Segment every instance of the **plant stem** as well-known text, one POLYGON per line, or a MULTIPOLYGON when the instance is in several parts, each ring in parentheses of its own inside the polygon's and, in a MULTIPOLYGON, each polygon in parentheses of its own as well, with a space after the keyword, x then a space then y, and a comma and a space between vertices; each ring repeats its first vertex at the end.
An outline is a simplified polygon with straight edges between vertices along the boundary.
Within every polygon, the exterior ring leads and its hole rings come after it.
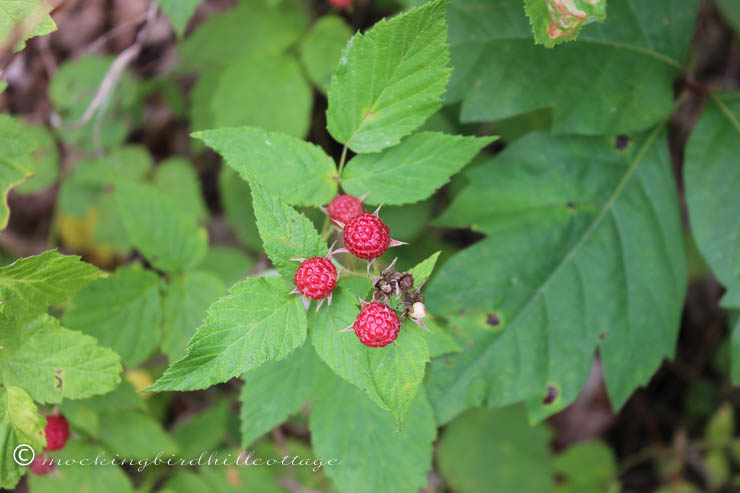
POLYGON ((343 148, 340 160, 338 171, 338 176, 341 178, 343 171, 346 159, 348 148, 347 144, 345 144, 343 148))
POLYGON ((327 213, 327 215, 323 223, 323 224, 320 235, 322 239, 327 240, 331 233, 329 227, 330 223, 330 219, 328 215, 327 213))

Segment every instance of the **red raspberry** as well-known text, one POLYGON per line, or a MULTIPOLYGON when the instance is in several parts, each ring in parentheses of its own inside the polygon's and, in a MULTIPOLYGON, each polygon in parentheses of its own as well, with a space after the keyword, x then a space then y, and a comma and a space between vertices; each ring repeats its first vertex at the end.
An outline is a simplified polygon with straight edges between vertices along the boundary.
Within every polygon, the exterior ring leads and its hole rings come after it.
POLYGON ((328 206, 328 214, 331 220, 346 224, 359 215, 363 213, 363 210, 361 201, 350 195, 338 195, 332 200, 328 206))
POLYGON ((346 8, 352 5, 353 1, 354 0, 329 0, 329 3, 334 7, 340 9, 346 8))
POLYGON ((345 245, 347 250, 359 258, 368 260, 380 257, 387 249, 391 241, 389 235, 389 228, 375 215, 367 212, 361 214, 345 225, 343 236, 345 245))
POLYGON ((50 460, 48 456, 41 454, 43 455, 36 456, 29 466, 31 472, 36 475, 43 475, 47 474, 52 471, 54 467, 50 460))
POLYGON ((329 259, 322 257, 314 257, 303 261, 297 270, 294 277, 295 282, 298 289, 302 294, 312 299, 319 299, 324 298, 334 291, 337 279, 337 271, 334 265, 329 259))
POLYGON ((393 342, 397 337, 400 327, 399 319, 395 311, 387 305, 375 302, 372 302, 363 307, 356 319, 353 326, 355 333, 364 345, 372 347, 383 347, 393 342))
POLYGON ((70 433, 67 420, 61 416, 47 416, 47 424, 45 430, 47 444, 44 450, 54 451, 62 449, 65 445, 70 433))

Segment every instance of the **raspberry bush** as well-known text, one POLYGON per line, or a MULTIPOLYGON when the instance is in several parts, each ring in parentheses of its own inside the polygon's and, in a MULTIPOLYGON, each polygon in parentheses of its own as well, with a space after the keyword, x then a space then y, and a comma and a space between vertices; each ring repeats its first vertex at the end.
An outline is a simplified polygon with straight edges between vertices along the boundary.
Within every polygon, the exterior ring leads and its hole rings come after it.
POLYGON ((0 473, 0 488, 32 492, 109 490, 119 492, 338 491, 347 493, 621 491, 731 491, 739 473, 735 385, 740 384, 740 227, 740 95, 717 90, 737 88, 737 9, 729 2, 671 1, 585 0, 446 0, 386 2, 275 0, 171 0, 51 2, 44 0, 0 0, 0 226, 0 473), (254 468, 202 462, 241 451, 276 463, 254 468), (108 466, 69 466, 65 460, 108 456, 128 459, 108 466), (152 464, 155 457, 185 457, 187 467, 152 464))

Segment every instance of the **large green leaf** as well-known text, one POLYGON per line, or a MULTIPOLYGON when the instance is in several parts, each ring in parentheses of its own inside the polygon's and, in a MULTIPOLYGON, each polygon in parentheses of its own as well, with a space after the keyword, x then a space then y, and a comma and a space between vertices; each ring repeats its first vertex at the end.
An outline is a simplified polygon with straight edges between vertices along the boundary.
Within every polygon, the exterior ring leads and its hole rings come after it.
POLYGON ((44 403, 60 403, 63 399, 80 399, 108 392, 116 387, 120 381, 121 366, 119 360, 119 356, 109 349, 98 346, 96 340, 84 334, 62 328, 57 319, 46 315, 42 315, 20 327, 0 327, 4 347, 0 353, 0 370, 3 382, 7 385, 23 386, 36 401, 44 403))
MULTIPOLYGON (((728 308, 740 309, 740 229, 737 224, 740 213, 740 167, 737 162, 740 151, 740 93, 729 93, 710 98, 686 145, 684 179, 689 216, 694 238, 701 253, 717 278, 727 289, 721 303, 728 308)), ((731 347, 732 370, 732 382, 740 385, 740 346, 737 342, 740 331, 735 330, 731 347)))
MULTIPOLYGON (((305 9, 299 2, 276 2, 269 0, 240 0, 235 8, 226 12, 213 14, 182 43, 178 47, 182 68, 188 70, 212 66, 223 66, 229 64, 236 57, 254 52, 269 53, 278 53, 284 51, 297 41, 306 28, 307 20, 305 9)), ((173 4, 175 0, 165 0, 173 4)))
POLYGON ((35 145, 34 139, 28 128, 19 121, 9 115, 0 114, 0 229, 4 229, 7 224, 9 216, 9 211, 7 203, 7 195, 12 188, 22 183, 29 177, 34 174, 32 155, 35 145))
POLYGON ((306 343, 283 360, 268 362, 261 366, 246 373, 242 378, 245 382, 240 394, 241 410, 241 445, 246 448, 262 435, 279 425, 291 415, 299 411, 310 398, 315 369, 318 363, 315 353, 310 344, 306 343))
POLYGON ((311 221, 275 196, 271 194, 260 184, 253 180, 250 184, 252 190, 253 206, 261 239, 266 253, 275 267, 284 277, 292 282, 299 263, 291 260, 293 258, 310 258, 316 256, 325 256, 328 250, 325 242, 320 236, 311 221))
MULTIPOLYGON (((132 482, 121 467, 108 464, 104 466, 86 465, 75 465, 70 461, 70 465, 58 466, 53 474, 41 475, 29 474, 29 489, 35 493, 78 493, 86 491, 104 491, 108 493, 134 493, 134 488, 132 482)), ((114 457, 106 454, 99 445, 92 445, 74 437, 69 439, 65 446, 62 450, 46 454, 65 464, 67 459, 78 461, 86 458, 92 461, 98 456, 109 461, 114 457)))
POLYGON ((23 460, 30 458, 30 451, 14 456, 14 451, 21 443, 33 448, 34 452, 39 453, 46 444, 46 440, 44 432, 45 424, 45 419, 38 414, 35 404, 26 391, 19 387, 11 386, 0 386, 0 487, 10 490, 14 488, 21 476, 26 471, 18 465, 14 459, 19 458, 23 460))
MULTIPOLYGON (((305 136, 309 128, 313 96, 311 88, 295 58, 291 56, 260 52, 256 52, 234 60, 220 72, 217 81, 206 81, 214 84, 212 90, 207 94, 197 93, 206 97, 210 110, 210 121, 200 121, 195 129, 215 128, 246 125, 262 127, 269 130, 282 132, 299 137, 305 136)), ((205 104, 202 100, 194 100, 193 105, 205 104)))
POLYGON ((202 0, 155 0, 160 6, 160 7, 170 20, 177 35, 178 36, 183 36, 186 27, 195 10, 202 0))
POLYGON ((432 442, 436 436, 436 424, 424 391, 418 392, 409 411, 409 417, 406 427, 399 433, 392 417, 368 399, 361 391, 326 371, 326 375, 316 384, 314 406, 310 422, 312 444, 317 455, 325 460, 339 459, 338 464, 324 470, 333 481, 339 490, 355 493, 404 493, 418 490, 426 485, 426 472, 432 468, 432 442), (363 429, 361 433, 350 424, 355 424, 363 429))
POLYGON ((342 176, 342 187, 346 192, 357 196, 368 194, 365 203, 397 205, 417 202, 430 196, 473 158, 486 145, 493 141, 493 138, 480 138, 451 135, 435 132, 421 132, 404 139, 400 144, 378 153, 358 155, 351 160, 342 176))
POLYGON ((95 337, 103 346, 110 347, 119 354, 125 366, 135 366, 148 358, 158 347, 162 337, 160 296, 161 280, 154 272, 130 267, 121 267, 109 278, 99 280, 89 285, 78 293, 72 301, 72 308, 65 313, 64 324, 69 328, 82 331, 95 337))
POLYGON ((438 447, 438 461, 440 472, 451 487, 459 493, 484 493, 493 491, 510 492, 517 491, 537 493, 551 492, 552 480, 550 476, 549 431, 544 425, 529 427, 523 407, 512 406, 503 409, 491 410, 480 409, 472 410, 461 416, 446 427, 438 447))
POLYGON ((381 348, 373 348, 364 346, 353 332, 338 333, 338 331, 352 325, 360 310, 356 298, 347 290, 339 288, 334 290, 332 305, 326 309, 309 313, 309 322, 312 342, 320 358, 338 375, 367 393, 368 397, 384 410, 392 414, 400 429, 406 419, 406 414, 423 379, 426 364, 429 360, 429 349, 419 327, 409 322, 404 322, 397 338, 392 344, 381 348))
POLYGON ((208 238, 206 230, 198 226, 195 217, 185 213, 177 203, 160 192, 153 186, 120 179, 117 184, 115 194, 119 212, 132 243, 154 266, 167 272, 180 272, 198 265, 207 252, 208 238))
POLYGON ((254 127, 238 127, 195 132, 193 136, 199 139, 223 156, 227 164, 238 172, 246 180, 257 180, 287 204, 316 206, 328 203, 337 194, 337 171, 334 161, 318 146, 279 132, 270 132, 254 127))
POLYGON ((0 269, 0 312, 3 316, 13 318, 26 317, 45 312, 48 306, 64 301, 83 287, 104 274, 95 267, 80 260, 79 256, 65 256, 53 249, 39 255, 20 259, 9 265, 0 269))
POLYGON ((0 0, 0 46, 13 42, 15 51, 21 51, 25 46, 25 41, 31 37, 49 34, 57 29, 56 25, 49 14, 52 9, 52 3, 42 0, 0 0))
POLYGON ((692 133, 686 147, 684 175, 686 198, 693 235, 703 256, 718 279, 728 289, 722 304, 740 309, 740 229, 737 224, 740 213, 740 168, 737 161, 740 154, 740 93, 728 93, 709 100, 700 119, 692 133))
POLYGON ((466 346, 464 351, 433 363, 428 390, 440 422, 444 423, 473 405, 499 406, 526 399, 533 421, 560 410, 574 400, 589 375, 595 351, 598 347, 613 408, 618 410, 636 387, 646 384, 663 359, 673 354, 686 282, 686 265, 680 216, 665 134, 658 126, 650 135, 634 138, 624 148, 609 137, 553 137, 538 132, 518 140, 497 157, 468 172, 469 183, 437 223, 453 226, 470 226, 491 236, 454 256, 439 271, 426 291, 427 306, 434 313, 453 314, 459 312, 487 321, 488 329, 476 334, 474 344, 466 346))
POLYGON ((228 380, 245 372, 258 367, 268 361, 284 359, 304 342, 307 328, 306 313, 299 296, 288 295, 291 286, 281 279, 274 278, 251 278, 237 284, 229 290, 229 294, 216 302, 209 309, 204 322, 189 343, 186 356, 174 363, 149 389, 153 391, 202 389, 228 380))
POLYGON ((312 82, 318 86, 321 91, 326 92, 328 88, 331 76, 336 69, 345 46, 352 35, 352 29, 341 16, 325 15, 318 19, 301 41, 300 50, 301 60, 312 82))
POLYGON ((648 128, 673 111, 673 81, 687 63, 687 51, 697 15, 700 0, 635 2, 630 0, 609 0, 609 22, 592 24, 583 28, 576 43, 568 43, 549 49, 534 45, 521 0, 454 0, 449 10, 449 26, 452 64, 455 68, 448 90, 449 102, 462 100, 461 119, 466 122, 496 120, 547 108, 553 109, 552 130, 556 133, 576 133, 597 135, 627 133, 648 128))
POLYGON ((530 19, 536 43, 551 47, 558 43, 575 40, 583 26, 591 22, 602 21, 606 18, 606 8, 607 0, 524 0, 525 10, 530 19))
POLYGON ((356 152, 375 152, 396 144, 404 137, 416 129, 442 105, 442 96, 451 71, 448 67, 449 53, 447 42, 447 26, 445 17, 449 0, 435 1, 397 16, 389 21, 381 20, 364 34, 357 33, 350 41, 342 54, 338 69, 332 77, 328 93, 327 128, 334 138, 356 152))
POLYGON ((183 357, 188 342, 202 322, 209 306, 226 293, 226 286, 222 280, 210 273, 199 271, 193 271, 176 278, 169 283, 163 301, 163 316, 164 338, 162 344, 162 349, 168 356, 171 363, 183 357))

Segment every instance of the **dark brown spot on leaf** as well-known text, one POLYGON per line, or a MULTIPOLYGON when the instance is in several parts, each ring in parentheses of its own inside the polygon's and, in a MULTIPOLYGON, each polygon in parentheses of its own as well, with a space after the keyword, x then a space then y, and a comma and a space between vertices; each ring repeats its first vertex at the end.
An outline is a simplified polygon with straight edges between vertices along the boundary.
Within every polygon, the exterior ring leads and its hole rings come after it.
POLYGON ((558 392, 556 388, 552 385, 548 385, 546 394, 542 401, 543 405, 549 405, 553 403, 557 397, 558 396, 558 392))
POLYGON ((625 135, 620 135, 616 137, 615 142, 615 146, 617 150, 622 150, 626 148, 629 143, 629 137, 625 135))
POLYGON ((488 314, 486 321, 487 324, 493 326, 498 326, 500 323, 500 318, 495 314, 488 314))

